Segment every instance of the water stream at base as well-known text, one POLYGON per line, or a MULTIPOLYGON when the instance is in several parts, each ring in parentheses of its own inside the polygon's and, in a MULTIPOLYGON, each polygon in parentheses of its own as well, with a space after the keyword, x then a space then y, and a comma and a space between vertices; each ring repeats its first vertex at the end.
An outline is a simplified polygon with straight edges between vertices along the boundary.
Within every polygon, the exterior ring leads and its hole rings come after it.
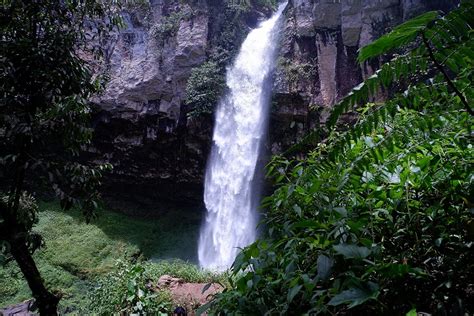
POLYGON ((258 190, 255 186, 257 164, 266 130, 269 102, 268 84, 274 65, 279 31, 278 22, 287 3, 280 5, 276 13, 269 19, 263 22, 248 34, 233 65, 227 71, 226 82, 229 90, 218 106, 213 137, 213 144, 206 172, 204 199, 207 211, 206 218, 201 229, 198 248, 198 256, 200 265, 205 268, 215 270, 224 270, 230 267, 239 249, 255 241, 258 216, 257 210, 259 201, 258 190))

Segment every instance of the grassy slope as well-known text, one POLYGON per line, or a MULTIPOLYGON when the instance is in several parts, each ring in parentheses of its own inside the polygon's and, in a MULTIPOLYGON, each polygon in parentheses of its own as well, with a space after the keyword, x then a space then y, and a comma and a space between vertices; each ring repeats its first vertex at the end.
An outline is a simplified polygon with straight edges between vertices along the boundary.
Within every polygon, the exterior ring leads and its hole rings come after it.
MULTIPOLYGON (((117 259, 127 259, 142 253, 147 257, 175 257, 180 255, 175 249, 195 248, 195 243, 197 230, 194 226, 199 219, 193 218, 182 218, 178 221, 170 216, 154 220, 146 220, 133 218, 112 212, 102 211, 98 219, 94 220, 92 224, 86 224, 77 210, 65 212, 60 210, 56 203, 40 203, 40 220, 35 229, 41 233, 45 239, 46 247, 38 251, 34 256, 42 275, 50 287, 56 289, 63 294, 62 306, 69 306, 75 309, 89 304, 87 294, 93 286, 94 279, 114 269, 114 264, 117 259), (188 234, 180 234, 175 232, 191 230, 188 234)), ((30 298, 30 292, 19 271, 13 262, 4 267, 0 267, 0 306, 12 304, 30 298)))

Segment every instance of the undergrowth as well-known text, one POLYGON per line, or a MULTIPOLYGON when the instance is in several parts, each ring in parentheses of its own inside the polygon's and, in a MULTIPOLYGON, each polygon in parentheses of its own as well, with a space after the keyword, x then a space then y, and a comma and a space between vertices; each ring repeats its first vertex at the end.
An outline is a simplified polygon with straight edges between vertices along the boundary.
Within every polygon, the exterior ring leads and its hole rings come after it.
MULTIPOLYGON (((168 241, 173 242, 175 246, 180 243, 187 245, 187 237, 166 230, 170 219, 143 220, 104 210, 99 213, 99 217, 86 225, 78 210, 62 211, 56 202, 48 203, 39 203, 39 222, 33 229, 42 235, 46 245, 35 252, 34 258, 48 287, 61 294, 60 314, 81 314, 93 312, 104 315, 112 302, 120 307, 117 312, 124 309, 131 313, 134 307, 142 306, 157 313, 169 311, 171 304, 169 293, 161 291, 143 296, 141 291, 146 292, 146 281, 156 281, 163 274, 181 278, 189 282, 224 282, 224 276, 201 270, 193 264, 180 260, 170 260, 150 261, 146 259, 169 251, 168 241), (135 284, 136 297, 122 295, 128 293, 128 283, 135 284), (125 284, 127 288, 125 292, 119 288, 125 284), (159 231, 162 238, 156 238, 159 231)), ((31 298, 31 293, 15 261, 0 267, 0 307, 15 304, 31 298)))

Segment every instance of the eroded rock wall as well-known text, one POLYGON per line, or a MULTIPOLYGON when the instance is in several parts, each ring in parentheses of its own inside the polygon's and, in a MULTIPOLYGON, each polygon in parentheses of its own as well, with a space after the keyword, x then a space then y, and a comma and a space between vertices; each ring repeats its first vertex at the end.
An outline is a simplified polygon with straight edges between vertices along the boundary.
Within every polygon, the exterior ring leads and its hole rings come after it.
POLYGON ((222 59, 223 50, 227 59, 232 57, 234 47, 239 47, 245 35, 258 21, 272 13, 263 7, 254 5, 247 11, 232 17, 232 10, 222 0, 143 0, 127 6, 124 13, 125 28, 111 36, 106 46, 107 72, 109 79, 104 93, 92 101, 94 109, 93 121, 94 141, 87 154, 88 159, 95 162, 110 162, 114 167, 113 171, 104 177, 104 196, 110 196, 112 201, 120 199, 167 207, 166 200, 172 205, 183 201, 194 205, 202 202, 203 179, 206 162, 211 144, 213 115, 204 115, 190 119, 187 115, 189 109, 185 103, 187 83, 192 70, 217 55, 222 59), (158 199, 161 203, 152 203, 158 199))
POLYGON ((141 6, 128 9, 125 18, 126 27, 110 39, 108 50, 108 73, 110 80, 103 95, 93 101, 95 105, 94 124, 95 133, 94 146, 88 154, 97 161, 108 161, 114 165, 114 171, 105 178, 105 193, 111 193, 129 199, 135 197, 140 200, 144 196, 175 200, 199 200, 203 170, 208 149, 212 125, 210 119, 187 123, 183 108, 187 80, 192 69, 205 61, 209 35, 209 21, 208 8, 205 2, 191 6, 175 1, 156 1, 141 6))
MULTIPOLYGON (((111 162, 115 170, 104 179, 105 194, 113 194, 115 198, 143 200, 147 198, 173 203, 186 201, 194 204, 202 202, 203 179, 206 161, 211 144, 213 117, 203 116, 190 120, 186 115, 185 97, 187 81, 193 68, 205 62, 216 49, 216 38, 221 38, 230 17, 222 15, 224 4, 221 0, 150 0, 139 6, 128 8, 125 17, 126 28, 112 36, 106 47, 110 81, 104 94, 93 101, 95 110, 93 126, 95 130, 94 142, 88 153, 88 159, 98 162, 111 162)), ((363 68, 356 62, 357 50, 404 20, 429 9, 448 10, 457 1, 396 0, 290 0, 285 15, 281 45, 273 90, 274 94, 270 123, 269 152, 276 153, 284 151, 300 139, 310 129, 324 122, 331 106, 363 79, 370 70, 367 66, 363 68)), ((244 20, 244 34, 269 12, 254 10, 237 18, 244 20)), ((243 40, 228 38, 228 42, 243 40)))

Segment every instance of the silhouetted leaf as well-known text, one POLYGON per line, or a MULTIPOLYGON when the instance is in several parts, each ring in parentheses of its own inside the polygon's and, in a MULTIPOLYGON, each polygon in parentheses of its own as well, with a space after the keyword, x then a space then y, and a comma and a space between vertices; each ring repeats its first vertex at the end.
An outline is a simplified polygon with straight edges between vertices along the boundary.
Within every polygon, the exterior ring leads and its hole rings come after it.
POLYGON ((212 283, 209 283, 205 285, 202 290, 201 294, 204 294, 212 285, 212 283))
POLYGON ((322 280, 327 280, 327 279, 330 275, 332 268, 334 264, 334 260, 324 255, 320 255, 317 260, 317 277, 322 280))
POLYGON ((337 306, 343 304, 349 304, 348 307, 352 308, 365 302, 370 299, 374 299, 378 296, 379 290, 378 285, 372 282, 368 282, 365 287, 358 288, 354 287, 344 291, 338 294, 331 299, 328 303, 328 305, 337 306))
POLYGON ((355 245, 347 244, 339 244, 334 246, 333 247, 336 252, 342 255, 347 258, 350 258, 363 259, 369 256, 371 252, 367 247, 360 247, 355 245))
POLYGON ((287 301, 290 302, 292 302, 295 296, 296 296, 303 286, 304 285, 297 285, 293 287, 292 287, 288 293, 287 297, 287 301))
POLYGON ((403 46, 411 42, 428 24, 436 19, 439 15, 437 11, 432 11, 423 14, 400 25, 392 30, 393 31, 381 37, 377 40, 361 49, 359 54, 358 61, 363 62, 369 59, 386 53, 392 50, 403 46))

